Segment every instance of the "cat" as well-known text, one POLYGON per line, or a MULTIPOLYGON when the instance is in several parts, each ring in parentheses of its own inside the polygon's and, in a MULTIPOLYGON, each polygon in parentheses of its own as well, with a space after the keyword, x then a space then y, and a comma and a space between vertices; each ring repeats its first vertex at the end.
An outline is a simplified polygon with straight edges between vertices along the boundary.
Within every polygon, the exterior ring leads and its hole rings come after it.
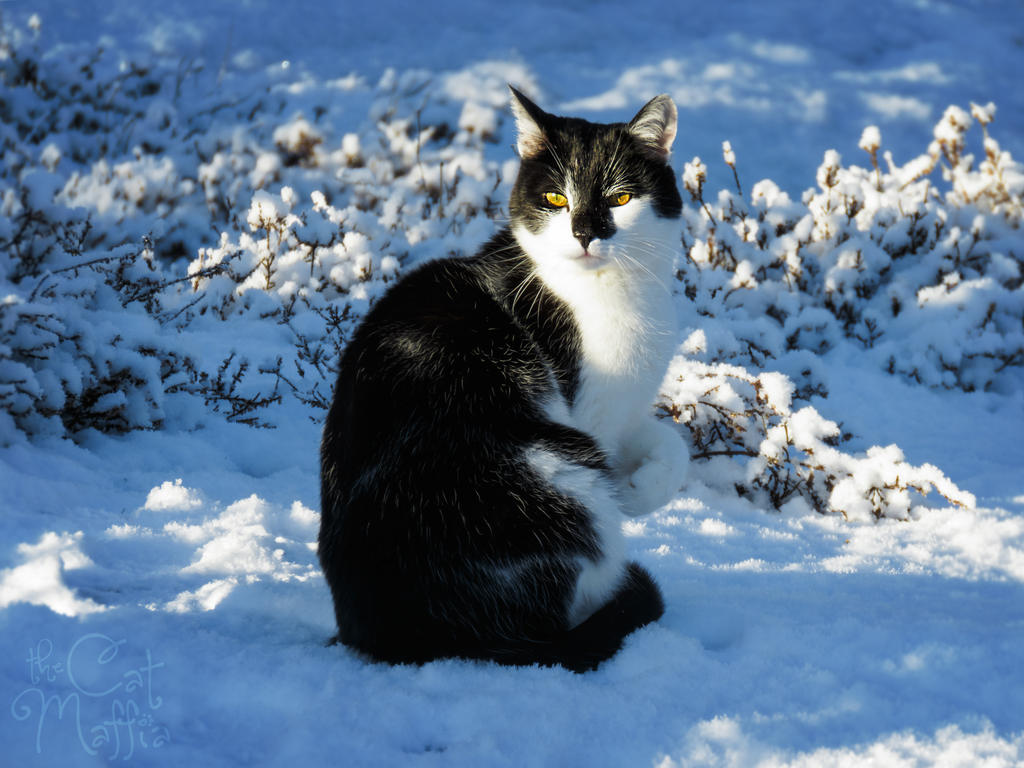
POLYGON ((650 573, 627 557, 622 522, 665 504, 684 483, 688 454, 679 434, 655 418, 652 403, 678 341, 671 285, 673 258, 680 244, 681 198, 668 159, 677 128, 677 108, 666 94, 651 99, 629 123, 601 124, 549 114, 511 87, 520 168, 510 196, 510 223, 473 257, 435 260, 404 275, 373 305, 344 351, 321 443, 321 524, 317 553, 333 597, 339 641, 372 660, 414 664, 451 656, 513 665, 560 665, 576 672, 591 670, 618 652, 627 634, 662 617, 665 603, 650 573))

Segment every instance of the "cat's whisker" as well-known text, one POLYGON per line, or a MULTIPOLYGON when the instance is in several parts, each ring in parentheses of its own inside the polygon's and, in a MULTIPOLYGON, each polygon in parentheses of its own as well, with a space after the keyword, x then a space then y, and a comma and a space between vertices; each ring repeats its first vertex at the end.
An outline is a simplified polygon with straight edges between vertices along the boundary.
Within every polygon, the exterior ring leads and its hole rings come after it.
POLYGON ((637 267, 651 277, 654 282, 663 290, 671 293, 670 291, 661 278, 656 274, 646 265, 641 261, 629 253, 622 253, 622 257, 637 267))
POLYGON ((663 291, 672 292, 659 275, 654 272, 649 266, 631 252, 638 250, 660 259, 664 257, 665 250, 645 241, 636 238, 624 237, 622 248, 617 248, 612 252, 620 264, 622 260, 633 265, 652 279, 663 291))
MULTIPOLYGON (((511 302, 510 307, 514 314, 516 303, 531 282, 539 276, 539 274, 535 268, 531 268, 526 277, 522 280, 514 291, 514 295, 511 302)), ((530 315, 528 311, 527 316, 530 315)))

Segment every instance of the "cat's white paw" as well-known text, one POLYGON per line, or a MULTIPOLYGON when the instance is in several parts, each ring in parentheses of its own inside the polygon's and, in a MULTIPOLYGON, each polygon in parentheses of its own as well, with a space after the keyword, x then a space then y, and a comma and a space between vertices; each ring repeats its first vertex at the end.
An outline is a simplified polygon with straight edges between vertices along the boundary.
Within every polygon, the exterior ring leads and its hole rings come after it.
POLYGON ((689 462, 688 450, 680 435, 666 423, 650 422, 640 438, 633 446, 632 459, 635 466, 638 461, 638 466, 624 479, 622 491, 625 513, 634 516, 652 512, 672 500, 686 481, 689 462))

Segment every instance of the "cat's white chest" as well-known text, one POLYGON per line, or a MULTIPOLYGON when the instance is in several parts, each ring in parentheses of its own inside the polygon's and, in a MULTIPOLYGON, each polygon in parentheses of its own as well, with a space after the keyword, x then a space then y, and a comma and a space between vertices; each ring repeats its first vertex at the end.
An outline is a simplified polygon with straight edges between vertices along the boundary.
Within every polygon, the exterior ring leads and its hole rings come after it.
POLYGON ((678 242, 677 225, 671 220, 657 217, 647 203, 637 200, 614 209, 617 232, 610 241, 593 241, 589 247, 591 262, 574 236, 569 213, 553 215, 544 229, 534 233, 521 226, 513 233, 533 262, 539 279, 570 308, 579 331, 581 344, 579 385, 570 408, 569 423, 593 436, 614 464, 630 463, 638 452, 632 433, 643 429, 653 414, 653 402, 676 345, 676 316, 670 287, 673 244, 678 242))
POLYGON ((569 302, 576 319, 582 342, 579 386, 571 409, 574 419, 580 427, 597 438, 607 452, 614 455, 629 438, 630 430, 640 428, 637 419, 649 420, 653 402, 676 344, 676 322, 674 305, 668 292, 658 283, 626 283, 612 275, 607 276, 595 275, 594 285, 589 285, 569 302))

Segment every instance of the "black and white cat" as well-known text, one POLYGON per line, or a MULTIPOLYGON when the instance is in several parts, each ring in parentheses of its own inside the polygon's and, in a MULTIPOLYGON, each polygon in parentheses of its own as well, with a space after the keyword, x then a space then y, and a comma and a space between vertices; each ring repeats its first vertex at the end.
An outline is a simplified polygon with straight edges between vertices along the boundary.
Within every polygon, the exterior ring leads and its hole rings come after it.
POLYGON ((472 258, 433 261, 406 275, 373 306, 344 352, 322 443, 322 515, 318 555, 333 596, 340 641, 378 661, 417 663, 444 657, 488 659, 507 664, 559 664, 576 671, 591 669, 615 653, 628 633, 661 617, 662 593, 645 569, 628 560, 621 526, 625 517, 650 512, 669 500, 685 479, 688 456, 680 436, 654 418, 652 404, 678 340, 671 286, 673 256, 678 248, 681 201, 668 159, 677 124, 676 106, 668 96, 654 97, 629 123, 601 124, 550 115, 512 89, 521 165, 510 199, 511 222, 472 258))

